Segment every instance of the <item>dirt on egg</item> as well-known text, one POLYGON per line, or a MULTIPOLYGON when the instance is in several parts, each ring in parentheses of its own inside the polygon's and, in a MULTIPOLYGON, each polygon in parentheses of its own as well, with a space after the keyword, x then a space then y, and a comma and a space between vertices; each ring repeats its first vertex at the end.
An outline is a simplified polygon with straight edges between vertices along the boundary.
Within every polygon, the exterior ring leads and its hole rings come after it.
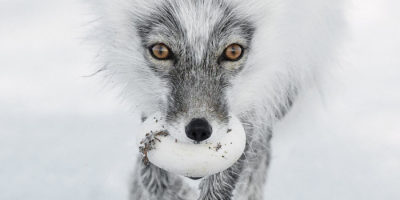
POLYGON ((150 132, 151 133, 146 133, 145 138, 140 142, 139 151, 142 155, 143 156, 142 160, 145 165, 147 165, 149 164, 149 160, 147 155, 150 150, 155 149, 155 146, 156 142, 161 142, 161 140, 157 137, 163 136, 165 137, 169 135, 169 133, 165 131, 161 131, 156 133, 150 132))

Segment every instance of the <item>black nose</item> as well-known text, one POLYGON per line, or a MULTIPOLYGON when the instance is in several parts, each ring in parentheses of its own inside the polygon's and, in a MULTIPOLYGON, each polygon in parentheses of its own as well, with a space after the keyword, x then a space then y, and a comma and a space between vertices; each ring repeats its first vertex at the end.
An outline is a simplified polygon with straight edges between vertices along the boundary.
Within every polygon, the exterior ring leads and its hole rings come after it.
POLYGON ((205 140, 210 137, 212 132, 212 128, 207 121, 203 118, 194 118, 185 128, 186 135, 191 139, 197 142, 201 142, 201 141, 205 140))

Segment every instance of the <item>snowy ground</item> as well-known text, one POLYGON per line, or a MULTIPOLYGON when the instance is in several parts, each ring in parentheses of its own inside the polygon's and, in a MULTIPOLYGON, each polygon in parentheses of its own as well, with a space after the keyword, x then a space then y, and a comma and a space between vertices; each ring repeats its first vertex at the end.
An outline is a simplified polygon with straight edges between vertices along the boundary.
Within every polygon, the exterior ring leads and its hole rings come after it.
MULTIPOLYGON (((101 89, 101 82, 95 78, 83 78, 93 70, 92 50, 81 43, 85 30, 84 22, 89 19, 86 8, 77 2, 65 0, 0 0, 0 195, 0 199, 9 200, 48 200, 126 199, 129 177, 136 151, 133 136, 137 120, 117 99, 112 91, 101 89)), ((400 200, 400 32, 399 15, 400 2, 395 0, 356 0, 349 15, 352 37, 343 51, 342 70, 334 75, 331 81, 322 87, 323 96, 311 91, 302 97, 293 110, 278 126, 273 141, 273 159, 266 190, 266 200, 381 200, 400 200)))

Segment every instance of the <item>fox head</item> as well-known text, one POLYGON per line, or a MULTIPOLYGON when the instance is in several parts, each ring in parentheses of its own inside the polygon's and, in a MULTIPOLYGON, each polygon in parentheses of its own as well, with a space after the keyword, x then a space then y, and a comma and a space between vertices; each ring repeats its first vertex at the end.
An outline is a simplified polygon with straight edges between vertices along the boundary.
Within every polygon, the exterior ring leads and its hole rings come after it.
POLYGON ((336 1, 332 4, 324 1, 310 0, 297 1, 293 0, 251 0, 247 1, 231 0, 167 0, 163 1, 149 0, 119 0, 105 2, 98 5, 100 15, 97 38, 101 45, 100 55, 104 63, 104 71, 108 78, 122 87, 122 93, 138 112, 142 113, 143 119, 155 112, 161 112, 167 120, 171 133, 177 133, 174 137, 182 141, 199 143, 213 137, 216 130, 225 127, 231 115, 238 116, 246 127, 270 127, 276 120, 283 116, 302 87, 316 76, 329 59, 336 41, 335 35, 341 31, 340 27, 342 16, 338 14, 340 1, 336 1))

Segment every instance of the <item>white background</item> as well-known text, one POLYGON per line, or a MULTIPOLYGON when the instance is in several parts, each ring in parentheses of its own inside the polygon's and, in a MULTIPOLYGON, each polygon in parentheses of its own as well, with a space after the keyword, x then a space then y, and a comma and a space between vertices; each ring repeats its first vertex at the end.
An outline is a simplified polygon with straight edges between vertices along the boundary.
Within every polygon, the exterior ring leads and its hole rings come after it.
MULTIPOLYGON (((126 199, 128 194, 129 178, 137 150, 134 144, 134 134, 138 121, 126 105, 120 101, 114 91, 103 87, 103 83, 96 77, 84 78, 95 69, 94 50, 84 43, 90 17, 88 8, 77 1, 59 0, 0 0, 0 200, 30 199, 35 200, 49 200, 126 199)), ((273 141, 273 158, 266 189, 266 200, 400 200, 400 12, 400 2, 395 0, 355 0, 348 12, 350 36, 342 50, 341 69, 336 71, 320 89, 320 93, 313 90, 301 96, 291 113, 277 126, 273 141)))

